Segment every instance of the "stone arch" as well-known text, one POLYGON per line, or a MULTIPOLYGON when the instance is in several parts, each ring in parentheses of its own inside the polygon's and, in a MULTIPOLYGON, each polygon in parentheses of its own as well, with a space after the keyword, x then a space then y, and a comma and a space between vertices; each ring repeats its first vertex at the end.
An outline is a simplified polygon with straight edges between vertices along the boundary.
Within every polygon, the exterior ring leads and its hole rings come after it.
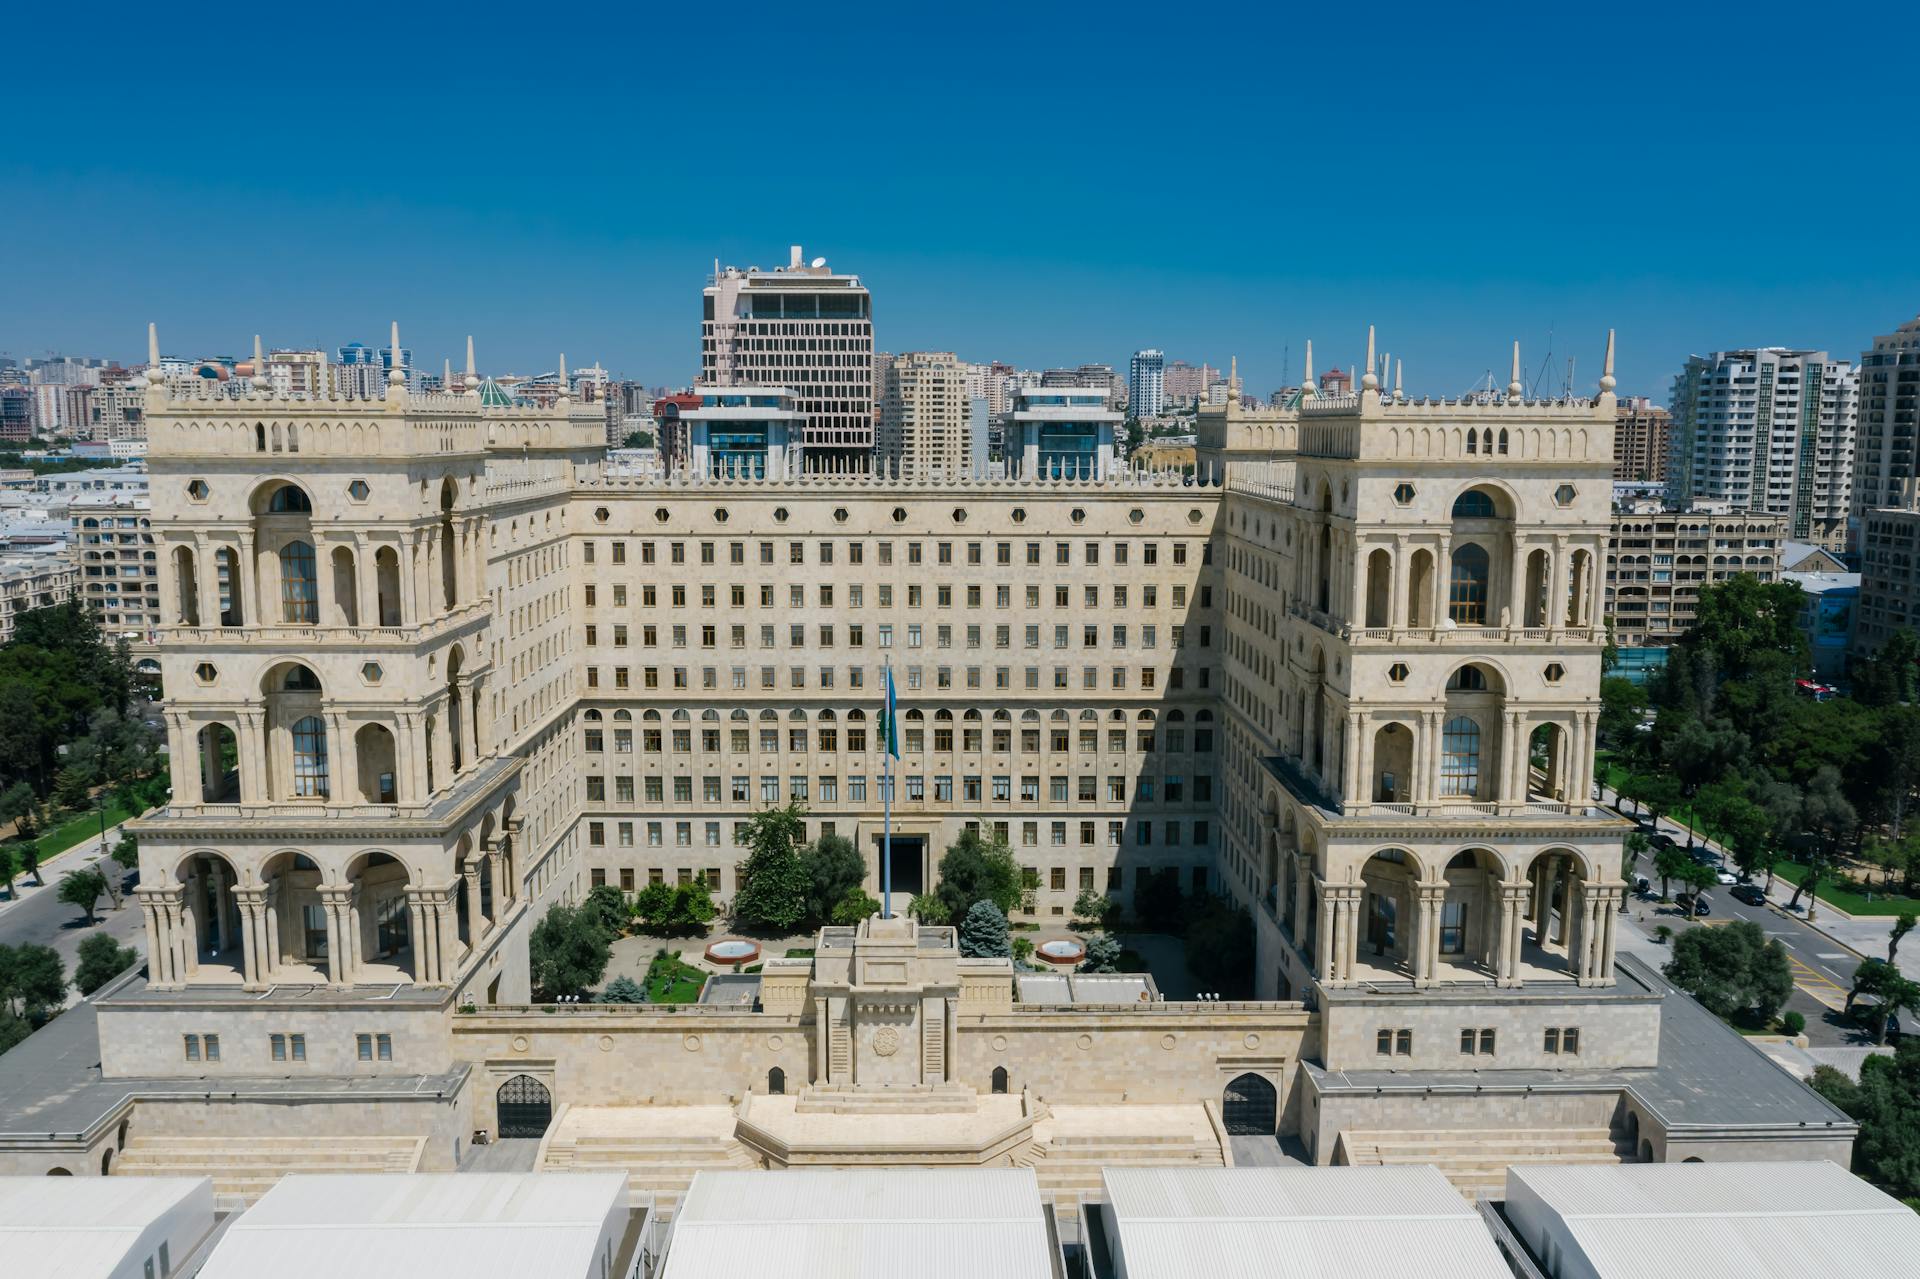
POLYGON ((175 620, 185 626, 198 626, 202 624, 199 602, 200 598, 200 585, 196 552, 192 547, 183 544, 175 546, 170 557, 174 588, 175 620))
POLYGON ((369 621, 385 628, 403 625, 400 557, 397 548, 384 544, 374 551, 374 574, 377 617, 369 621))
POLYGON ((1357 876, 1362 886, 1357 936, 1353 941, 1360 953, 1391 968, 1410 971, 1413 965, 1418 886, 1427 879, 1419 860, 1410 850, 1396 846, 1376 850, 1358 867, 1357 876))
POLYGON ((450 476, 442 481, 439 497, 439 518, 436 534, 438 540, 440 581, 436 584, 441 593, 442 611, 451 611, 461 602, 458 598, 458 539, 454 528, 453 510, 458 495, 457 486, 450 476))
POLYGON ((1369 800, 1379 803, 1409 803, 1413 796, 1413 767, 1415 731, 1412 726, 1396 720, 1384 723, 1375 730, 1372 745, 1372 774, 1368 782, 1369 800))
POLYGON ((392 730, 386 724, 374 722, 362 725, 354 734, 355 772, 359 782, 359 796, 365 803, 398 804, 400 789, 398 783, 397 740, 392 730))
POLYGON ((1278 1114, 1278 1094, 1274 1084, 1259 1073, 1246 1072, 1229 1081, 1224 1087, 1222 1097, 1222 1124, 1229 1135, 1272 1136, 1277 1132, 1278 1114))
POLYGON ((359 570, 354 549, 344 545, 336 545, 327 557, 331 591, 331 605, 335 615, 348 626, 361 626, 359 603, 359 570))
POLYGON ((415 924, 421 922, 412 904, 417 877, 406 863, 383 850, 369 849, 356 854, 344 867, 343 882, 353 890, 347 935, 342 942, 343 953, 336 962, 336 971, 344 971, 352 981, 364 973, 370 981, 391 980, 395 971, 416 982, 427 980, 433 968, 430 956, 422 952, 433 948, 433 937, 415 937, 415 924))
POLYGON ((542 1138, 552 1122, 553 1110, 551 1094, 546 1086, 530 1075, 517 1074, 503 1082, 497 1090, 495 1101, 499 1136, 503 1138, 542 1138))
POLYGON ((264 892, 264 926, 261 936, 265 952, 260 958, 260 978, 270 981, 298 981, 304 979, 295 972, 285 971, 290 964, 309 966, 321 981, 328 977, 335 922, 328 904, 327 890, 337 886, 321 863, 306 851, 288 848, 273 852, 260 862, 259 873, 264 892))
POLYGON ((1367 556, 1365 610, 1365 625, 1370 628, 1386 627, 1395 624, 1391 616, 1393 568, 1391 552, 1384 547, 1375 549, 1367 556))
POLYGON ((1010 1085, 1009 1074, 1005 1066, 996 1066, 991 1073, 990 1082, 991 1093, 995 1095, 1004 1095, 1008 1093, 1010 1085))
POLYGON ((236 730, 225 722, 215 721, 203 725, 196 731, 194 739, 201 789, 200 800, 204 803, 240 803, 242 795, 241 772, 242 767, 236 730))
POLYGON ((1526 554, 1522 593, 1521 625, 1534 628, 1544 627, 1550 624, 1551 553, 1543 548, 1536 548, 1526 554))
POLYGON ((254 886, 246 872, 225 854, 204 847, 184 854, 174 868, 173 879, 183 887, 183 940, 188 972, 216 981, 244 979, 243 916, 236 891, 254 886))
POLYGON ((1430 548, 1422 547, 1415 550, 1410 557, 1408 571, 1407 605, 1408 625, 1414 628, 1425 628, 1434 626, 1434 592, 1435 554, 1430 548))
POLYGON ((784 1095, 786 1090, 786 1076, 784 1070, 778 1066, 774 1066, 768 1071, 767 1084, 767 1091, 769 1095, 784 1095))
POLYGON ((1552 721, 1536 725, 1527 735, 1524 792, 1527 798, 1566 802, 1576 800, 1569 790, 1572 784, 1571 751, 1572 735, 1565 725, 1552 721))

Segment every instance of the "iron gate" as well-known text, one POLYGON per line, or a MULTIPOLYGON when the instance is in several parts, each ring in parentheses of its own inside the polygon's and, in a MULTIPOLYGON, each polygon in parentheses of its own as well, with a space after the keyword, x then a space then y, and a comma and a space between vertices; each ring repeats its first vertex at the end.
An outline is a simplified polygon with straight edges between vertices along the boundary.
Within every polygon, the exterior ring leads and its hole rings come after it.
POLYGON ((1273 1084, 1257 1074, 1247 1073, 1237 1077, 1226 1085, 1223 1098, 1222 1116, 1228 1135, 1274 1135, 1277 1127, 1277 1093, 1273 1084))
POLYGON ((518 1075, 503 1083, 497 1093, 498 1135, 502 1138, 543 1137, 552 1119, 551 1093, 540 1082, 526 1075, 518 1075))

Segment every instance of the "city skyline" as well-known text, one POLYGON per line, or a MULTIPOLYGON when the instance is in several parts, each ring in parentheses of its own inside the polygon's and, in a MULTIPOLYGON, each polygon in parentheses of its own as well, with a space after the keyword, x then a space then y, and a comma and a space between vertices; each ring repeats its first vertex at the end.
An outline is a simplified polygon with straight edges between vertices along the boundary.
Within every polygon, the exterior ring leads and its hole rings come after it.
MULTIPOLYGON (((1767 24, 1729 30, 1708 16, 1617 10, 1592 57, 1594 33, 1555 16, 1529 18, 1523 49, 1501 23, 1402 13, 1371 23, 1365 93, 1349 58, 1288 56, 1284 75, 1197 50, 1127 78, 1109 76, 1132 28, 1023 13, 1020 44, 1074 51, 1031 78, 1016 53, 969 41, 904 43, 909 34, 846 12, 812 18, 804 42, 860 76, 822 76, 769 123, 762 94, 705 94, 712 59, 660 57, 638 89, 575 74, 565 58, 502 60, 490 25, 413 12, 382 19, 384 45, 411 51, 404 77, 376 58, 343 62, 326 42, 266 41, 274 56, 227 58, 217 83, 157 76, 141 25, 107 23, 92 39, 87 94, 62 94, 55 60, 21 60, 22 97, 63 100, 63 146, 15 148, 1 163, 0 234, 17 247, 0 348, 21 356, 53 347, 136 359, 146 319, 182 352, 242 351, 256 329, 276 346, 374 340, 395 317, 430 369, 474 332, 487 367, 542 370, 562 351, 649 384, 684 385, 696 374, 698 298, 713 262, 775 266, 796 242, 872 287, 879 350, 943 350, 1035 368, 1125 361, 1143 346, 1239 370, 1250 388, 1297 382, 1309 337, 1322 367, 1352 364, 1372 323, 1420 393, 1459 395, 1521 341, 1530 381, 1592 383, 1595 333, 1619 330, 1621 393, 1660 396, 1688 355, 1769 342, 1851 353, 1914 313, 1920 270, 1892 254, 1865 271, 1843 248, 1912 207, 1917 179, 1897 169, 1869 180, 1868 122, 1898 116, 1893 78, 1839 75, 1748 83, 1737 69, 1771 47, 1767 24), (1736 166, 1662 180, 1737 118, 1780 154, 1817 146, 1837 180, 1772 187, 1761 218, 1736 166), (950 147, 883 148, 857 167, 820 163, 809 143, 884 102, 888 132, 970 139, 996 156, 970 198, 955 200, 950 147), (317 76, 368 107, 360 146, 295 163, 253 134, 287 137, 338 125, 336 99, 308 92, 317 76), (771 129, 797 141, 730 181, 703 172, 699 140, 771 129), (1717 56, 1673 79, 1612 52, 1711 44, 1717 56), (452 67, 488 64, 501 92, 456 92, 452 67), (1145 158, 1148 199, 1122 185, 1121 147, 1145 158), (1068 137, 1087 141, 1076 165, 1032 160, 1068 137), (165 119, 167 142, 127 134, 139 119, 165 119)), ((1339 51, 1355 34, 1330 18, 1245 12, 1207 22, 1237 48, 1339 51)), ((707 50, 714 33, 683 14, 593 23, 596 45, 707 50)), ((22 50, 52 36, 50 14, 24 13, 12 28, 22 50)), ((728 47, 791 43, 793 33, 748 21, 728 47)))

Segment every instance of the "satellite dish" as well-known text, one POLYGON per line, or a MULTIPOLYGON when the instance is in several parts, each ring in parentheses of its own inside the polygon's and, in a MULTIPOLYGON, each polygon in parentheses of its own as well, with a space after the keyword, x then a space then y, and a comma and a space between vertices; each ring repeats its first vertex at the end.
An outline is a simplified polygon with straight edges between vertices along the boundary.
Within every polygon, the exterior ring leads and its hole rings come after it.
POLYGON ((824 268, 827 261, 825 257, 817 257, 811 260, 810 266, 815 269, 824 268))

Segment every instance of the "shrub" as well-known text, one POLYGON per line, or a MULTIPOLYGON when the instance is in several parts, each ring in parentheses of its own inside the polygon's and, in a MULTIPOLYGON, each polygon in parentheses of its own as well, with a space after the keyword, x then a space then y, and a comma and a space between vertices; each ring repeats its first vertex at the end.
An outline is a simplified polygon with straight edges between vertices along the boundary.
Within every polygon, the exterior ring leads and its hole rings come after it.
POLYGON ((611 956, 611 938, 598 917, 583 904, 578 908, 559 904, 551 907, 530 933, 528 945, 530 974, 534 987, 549 1000, 562 995, 578 995, 601 980, 611 956))
POLYGON ((835 916, 842 903, 864 884, 866 869, 863 858, 850 840, 836 834, 821 836, 802 859, 808 882, 807 908, 809 918, 816 922, 840 922, 835 916))
POLYGON ((1806 1024, 1804 1016, 1796 1011, 1788 1011, 1781 1016, 1780 1021, 1783 1032, 1789 1036, 1798 1036, 1804 1032, 1806 1024))
POLYGON ((611 980, 595 1002, 606 1003, 636 1004, 645 1002, 645 994, 640 985, 628 976, 623 975, 611 980))
POLYGON ((831 913, 831 922, 837 925, 854 926, 880 911, 882 904, 857 886, 847 892, 834 906, 831 913))
POLYGON ((935 893, 915 894, 910 901, 908 909, 910 914, 924 924, 937 925, 949 923, 951 917, 946 905, 935 893))
POLYGON ((977 831, 966 829, 940 862, 937 894, 948 910, 949 918, 965 920, 975 903, 984 900, 991 902, 1004 917, 1019 906, 1023 896, 1021 871, 1004 842, 984 840, 977 831))
POLYGON ((1080 971, 1091 973, 1111 973, 1119 971, 1118 966, 1123 949, 1117 938, 1105 933, 1089 938, 1086 948, 1086 957, 1080 971))

